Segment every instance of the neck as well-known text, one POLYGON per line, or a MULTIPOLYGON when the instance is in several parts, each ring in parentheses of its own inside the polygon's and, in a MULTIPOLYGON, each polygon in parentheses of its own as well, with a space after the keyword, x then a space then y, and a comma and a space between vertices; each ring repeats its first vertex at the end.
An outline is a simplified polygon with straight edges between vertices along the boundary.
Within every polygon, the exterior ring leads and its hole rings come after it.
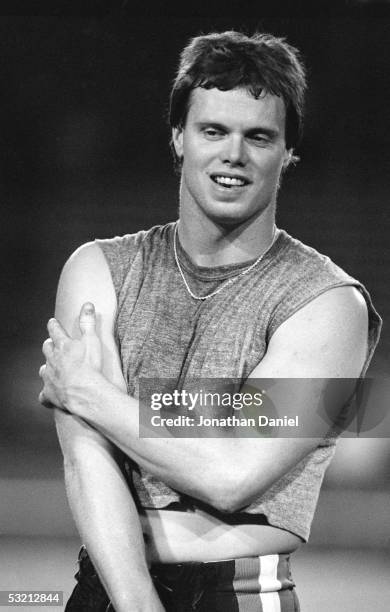
POLYGON ((256 217, 236 224, 222 224, 202 214, 198 214, 198 210, 194 207, 188 208, 180 206, 180 221, 178 231, 180 242, 183 247, 197 265, 210 267, 244 262, 256 258, 269 248, 272 241, 275 229, 275 205, 270 205, 256 217))

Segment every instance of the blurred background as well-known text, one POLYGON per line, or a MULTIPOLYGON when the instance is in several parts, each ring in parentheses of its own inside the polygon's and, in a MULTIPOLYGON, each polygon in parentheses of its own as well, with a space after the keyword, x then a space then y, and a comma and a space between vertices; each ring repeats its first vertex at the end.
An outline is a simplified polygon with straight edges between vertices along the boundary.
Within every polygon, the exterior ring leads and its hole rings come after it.
MULTIPOLYGON (((45 323, 53 313, 57 280, 65 260, 82 242, 136 231, 177 218, 178 181, 172 170, 166 114, 169 92, 180 51, 189 38, 203 32, 236 28, 251 33, 256 29, 284 36, 301 50, 308 69, 310 87, 304 140, 298 152, 302 161, 286 175, 279 197, 278 225, 330 257, 369 288, 375 306, 384 319, 383 335, 368 375, 378 379, 388 377, 390 358, 389 308, 390 300, 389 202, 390 140, 389 96, 390 18, 371 11, 353 10, 334 16, 282 16, 260 11, 232 18, 202 15, 159 17, 65 16, 0 16, 1 154, 1 340, 0 517, 0 589, 60 589, 70 593, 79 541, 65 500, 61 459, 50 412, 40 407, 36 399, 40 389, 41 344, 46 336, 45 323)), ((311 543, 295 555, 295 573, 304 612, 387 610, 390 593, 388 580, 390 540, 390 448, 389 439, 343 439, 327 475, 313 527, 311 543)))

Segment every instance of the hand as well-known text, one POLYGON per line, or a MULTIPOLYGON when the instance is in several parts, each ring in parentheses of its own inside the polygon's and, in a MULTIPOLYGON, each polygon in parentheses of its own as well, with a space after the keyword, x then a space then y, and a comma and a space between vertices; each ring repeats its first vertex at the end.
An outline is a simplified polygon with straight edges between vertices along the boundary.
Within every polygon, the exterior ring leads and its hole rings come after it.
POLYGON ((95 308, 92 303, 84 303, 81 309, 79 317, 79 323, 81 334, 80 340, 71 338, 56 319, 52 318, 48 323, 49 338, 43 343, 42 350, 46 358, 46 364, 41 367, 39 373, 45 385, 39 396, 39 401, 47 407, 57 407, 77 414, 77 410, 86 400, 86 391, 97 383, 97 378, 102 377, 102 347, 100 339, 96 332, 96 317, 95 308))

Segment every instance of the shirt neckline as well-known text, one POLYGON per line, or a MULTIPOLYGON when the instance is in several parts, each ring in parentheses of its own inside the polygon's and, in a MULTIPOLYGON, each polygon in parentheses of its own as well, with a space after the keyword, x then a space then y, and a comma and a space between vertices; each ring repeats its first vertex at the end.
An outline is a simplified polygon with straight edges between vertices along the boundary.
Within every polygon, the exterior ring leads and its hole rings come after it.
MULTIPOLYGON (((243 262, 214 266, 203 266, 196 264, 182 246, 178 234, 177 236, 177 254, 182 268, 188 273, 200 280, 212 281, 217 280, 223 280, 235 276, 242 271, 249 267, 256 261, 257 257, 251 259, 243 262)), ((255 266, 254 269, 259 269, 262 267, 279 252, 283 242, 283 230, 276 228, 277 235, 275 241, 259 262, 258 266, 255 266)), ((171 233, 172 251, 173 249, 173 242, 176 223, 173 223, 171 227, 171 233)))

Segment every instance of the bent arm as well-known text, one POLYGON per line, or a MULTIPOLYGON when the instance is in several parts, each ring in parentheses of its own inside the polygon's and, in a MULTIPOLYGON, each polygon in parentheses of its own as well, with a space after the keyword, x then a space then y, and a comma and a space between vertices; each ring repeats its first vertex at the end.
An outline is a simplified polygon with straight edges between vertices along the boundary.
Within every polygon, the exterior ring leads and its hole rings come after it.
MULTIPOLYGON (((292 411, 308 421, 308 430, 319 432, 316 438, 292 439, 225 438, 198 439, 138 438, 138 402, 121 392, 101 377, 95 389, 90 392, 88 406, 77 400, 77 390, 70 394, 70 409, 89 422, 143 467, 172 487, 201 500, 223 511, 235 511, 249 504, 292 468, 307 454, 317 446, 319 441, 327 432, 326 422, 323 430, 318 428, 318 416, 313 406, 316 396, 310 391, 306 396, 300 397, 292 407, 292 411), (102 405, 110 405, 109 417, 102 405)), ((367 310, 363 299, 355 289, 347 287, 330 290, 308 304, 280 326, 271 339, 266 356, 253 372, 251 377, 258 378, 348 378, 359 377, 365 360, 367 345, 367 310)))
MULTIPOLYGON (((55 415, 57 431, 64 458, 65 482, 70 507, 79 532, 104 586, 117 612, 132 610, 162 610, 150 578, 146 563, 143 536, 137 511, 126 482, 117 461, 118 450, 105 436, 78 417, 57 409, 55 415)), ((87 245, 78 250, 66 264, 60 278, 56 303, 56 316, 66 330, 74 337, 79 336, 78 319, 81 303, 94 300, 101 315, 99 325, 103 348, 104 375, 116 389, 126 392, 126 385, 121 372, 120 362, 113 335, 113 329, 116 304, 114 290, 110 288, 111 279, 99 248, 94 245, 87 245)), ((109 412, 110 408, 107 404, 103 409, 109 412)))

